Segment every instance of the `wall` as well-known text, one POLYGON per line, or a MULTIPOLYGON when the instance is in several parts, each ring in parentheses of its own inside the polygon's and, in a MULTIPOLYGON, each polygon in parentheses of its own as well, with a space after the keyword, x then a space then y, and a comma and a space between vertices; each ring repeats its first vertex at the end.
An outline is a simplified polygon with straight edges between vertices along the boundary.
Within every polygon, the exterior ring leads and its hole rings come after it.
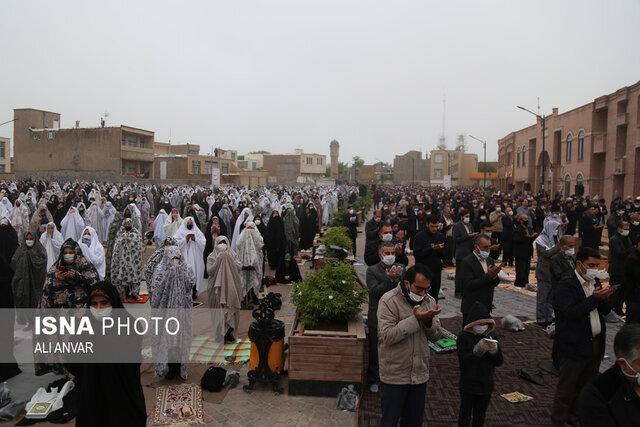
POLYGON ((326 156, 322 155, 314 154, 303 153, 300 157, 300 172, 302 175, 313 174, 320 174, 324 175, 326 171, 326 156), (311 164, 307 163, 311 160, 311 164))
POLYGON ((11 142, 10 138, 0 137, 0 145, 2 148, 2 152, 0 158, 0 173, 11 173, 11 142))
POLYGON ((268 172, 268 181, 271 185, 275 183, 282 184, 291 184, 296 183, 297 179, 300 174, 300 166, 301 164, 300 155, 265 155, 263 161, 263 169, 268 172))
POLYGON ((423 159, 421 151, 410 151, 402 155, 396 155, 393 164, 393 182, 398 185, 402 185, 414 183, 429 183, 430 179, 430 163, 429 159, 423 159))

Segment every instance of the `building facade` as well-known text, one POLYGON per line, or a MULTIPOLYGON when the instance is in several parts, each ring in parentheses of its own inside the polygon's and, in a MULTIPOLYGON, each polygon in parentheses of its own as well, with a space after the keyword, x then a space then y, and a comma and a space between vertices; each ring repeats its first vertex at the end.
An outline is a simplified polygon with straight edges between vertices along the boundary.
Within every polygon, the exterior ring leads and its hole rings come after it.
POLYGON ((263 160, 263 169, 268 172, 268 184, 314 184, 325 177, 326 167, 326 156, 321 154, 296 152, 296 154, 290 154, 278 155, 274 154, 264 155, 263 160))
POLYGON ((10 138, 0 137, 0 173, 11 173, 11 149, 10 138))
POLYGON ((18 177, 39 175, 52 176, 86 175, 108 177, 129 176, 139 178, 153 178, 154 141, 154 132, 127 126, 111 127, 81 128, 78 121, 75 128, 60 128, 60 114, 36 109, 14 109, 14 171, 18 177))
POLYGON ((452 150, 441 150, 437 149, 430 152, 430 179, 431 185, 444 185, 444 176, 451 175, 451 186, 466 186, 473 185, 472 174, 478 171, 478 155, 471 153, 466 153, 460 149, 452 150))
POLYGON ((544 122, 544 150, 543 143, 543 122, 539 117, 535 125, 509 133, 498 141, 498 182, 502 191, 541 191, 543 176, 542 166, 544 162, 544 190, 551 194, 561 193, 565 196, 581 194, 604 197, 608 202, 617 196, 640 195, 640 82, 596 98, 592 102, 560 114, 556 107, 544 122))
POLYGON ((259 153, 248 153, 242 156, 238 156, 237 162, 236 162, 239 167, 244 170, 262 170, 264 161, 264 155, 270 153, 259 153))
POLYGON ((397 155, 394 157, 393 168, 393 183, 399 185, 408 185, 415 184, 428 185, 430 176, 430 163, 428 158, 422 158, 422 153, 416 150, 412 150, 402 155, 397 155))

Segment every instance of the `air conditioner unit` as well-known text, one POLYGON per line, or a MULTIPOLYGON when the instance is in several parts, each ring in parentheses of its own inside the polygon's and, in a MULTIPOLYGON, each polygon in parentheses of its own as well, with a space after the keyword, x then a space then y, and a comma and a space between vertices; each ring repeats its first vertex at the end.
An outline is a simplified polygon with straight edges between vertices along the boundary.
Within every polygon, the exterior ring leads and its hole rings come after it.
POLYGON ((55 139, 54 138, 54 132, 52 131, 48 131, 47 136, 49 140, 55 139))

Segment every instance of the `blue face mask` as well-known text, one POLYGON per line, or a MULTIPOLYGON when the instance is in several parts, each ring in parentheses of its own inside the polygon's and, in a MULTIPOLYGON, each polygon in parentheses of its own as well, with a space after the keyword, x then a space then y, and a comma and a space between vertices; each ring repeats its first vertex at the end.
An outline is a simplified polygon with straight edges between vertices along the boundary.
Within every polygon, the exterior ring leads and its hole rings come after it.
POLYGON ((490 255, 489 251, 481 251, 480 250, 479 255, 482 259, 487 259, 490 255))
POLYGON ((81 242, 82 240, 82 243, 88 246, 90 246, 91 242, 91 238, 87 237, 82 237, 81 242))

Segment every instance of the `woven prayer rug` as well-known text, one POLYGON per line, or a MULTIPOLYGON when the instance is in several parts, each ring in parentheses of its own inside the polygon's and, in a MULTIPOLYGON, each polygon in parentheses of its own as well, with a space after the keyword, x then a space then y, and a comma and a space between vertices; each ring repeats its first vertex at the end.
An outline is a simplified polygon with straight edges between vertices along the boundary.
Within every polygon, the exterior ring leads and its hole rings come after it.
POLYGON ((216 342, 208 336, 197 336, 192 339, 190 351, 190 363, 201 363, 212 364, 216 366, 223 366, 233 364, 243 364, 248 362, 250 358, 251 343, 249 339, 245 338, 238 340, 234 343, 225 343, 216 342))
POLYGON ((156 394, 153 421, 153 425, 176 425, 203 424, 203 410, 201 390, 199 386, 195 384, 179 384, 156 388, 156 394))

